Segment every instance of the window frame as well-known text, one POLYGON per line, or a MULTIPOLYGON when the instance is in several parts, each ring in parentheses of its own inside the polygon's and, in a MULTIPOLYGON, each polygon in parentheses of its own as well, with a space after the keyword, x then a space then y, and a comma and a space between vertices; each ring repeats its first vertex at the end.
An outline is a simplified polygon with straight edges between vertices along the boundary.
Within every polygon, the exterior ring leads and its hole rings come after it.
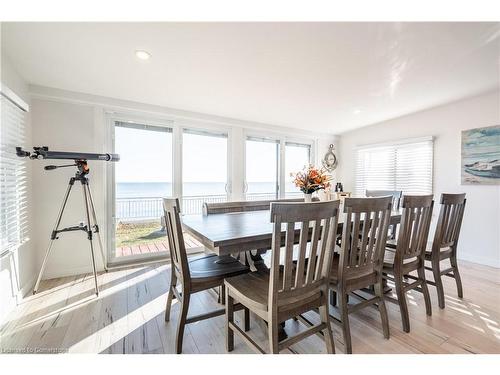
MULTIPOLYGON (((125 122, 130 121, 154 126, 171 128, 173 136, 172 158, 173 162, 173 196, 182 197, 182 169, 183 133, 184 129, 216 134, 227 134, 227 189, 228 201, 245 199, 244 186, 246 178, 246 142, 247 136, 272 139, 279 142, 279 182, 278 198, 283 199, 285 195, 285 174, 285 146, 286 142, 310 145, 310 162, 314 163, 316 155, 317 139, 313 137, 291 136, 279 132, 254 130, 237 124, 217 123, 212 122, 158 114, 134 111, 118 111, 112 108, 103 108, 101 113, 96 113, 97 116, 102 116, 106 126, 105 130, 95 129, 99 133, 104 133, 105 137, 104 144, 108 150, 115 153, 115 142, 114 125, 115 121, 125 122)), ((105 168, 103 195, 105 197, 106 217, 98 219, 107 230, 103 239, 107 247, 106 252, 108 266, 118 266, 135 262, 142 263, 157 261, 156 257, 135 259, 131 256, 124 260, 117 261, 113 256, 115 244, 114 228, 115 220, 115 201, 116 197, 114 163, 106 163, 105 168)))
MULTIPOLYGON (((150 253, 150 254, 131 255, 126 257, 116 258, 114 252, 116 245, 115 229, 116 217, 116 178, 115 173, 116 163, 106 163, 105 193, 106 201, 106 216, 103 221, 106 229, 107 227, 105 242, 107 248, 105 249, 107 266, 111 267, 135 263, 143 263, 166 258, 165 254, 150 253)), ((121 122, 125 123, 129 122, 147 125, 153 127, 166 128, 171 130, 172 138, 172 177, 173 195, 175 195, 175 176, 176 172, 175 168, 176 148, 175 142, 176 132, 173 121, 168 119, 151 119, 150 117, 111 113, 107 113, 107 120, 108 126, 107 139, 111 149, 111 153, 115 153, 115 122, 121 122)), ((97 217, 98 221, 103 219, 97 217)))
POLYGON ((182 126, 180 130, 181 136, 182 142, 181 140, 180 157, 179 155, 180 163, 180 187, 178 196, 183 197, 183 166, 182 164, 183 160, 182 154, 184 150, 184 146, 183 137, 185 132, 191 132, 191 134, 196 134, 200 135, 226 138, 227 142, 226 159, 226 181, 225 185, 226 199, 229 201, 231 197, 231 188, 232 184, 231 173, 231 167, 230 160, 232 159, 230 154, 231 150, 231 145, 230 132, 226 130, 218 129, 208 129, 189 126, 182 126))
MULTIPOLYGON (((278 186, 277 199, 284 199, 286 194, 285 189, 286 179, 285 175, 286 149, 286 143, 293 143, 305 145, 309 145, 310 149, 309 162, 313 164, 316 156, 316 145, 317 143, 314 139, 305 137, 289 136, 279 133, 261 131, 257 131, 249 129, 244 129, 243 134, 243 159, 242 168, 243 186, 247 186, 246 175, 246 142, 248 138, 255 138, 268 139, 277 142, 279 148, 278 155, 278 186)), ((243 196, 245 200, 246 192, 243 190, 243 196)))

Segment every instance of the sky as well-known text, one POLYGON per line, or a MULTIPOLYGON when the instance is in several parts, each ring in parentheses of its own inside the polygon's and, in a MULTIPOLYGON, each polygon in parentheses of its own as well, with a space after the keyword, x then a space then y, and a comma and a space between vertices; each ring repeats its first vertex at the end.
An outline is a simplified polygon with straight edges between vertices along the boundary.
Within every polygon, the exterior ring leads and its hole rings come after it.
MULTIPOLYGON (((173 146, 172 133, 116 127, 115 132, 115 152, 120 154, 120 160, 116 165, 116 182, 172 182, 173 146)), ((227 182, 227 138, 207 136, 188 133, 183 133, 183 154, 182 165, 184 182, 227 182)), ((246 166, 247 182, 275 182, 276 178, 277 152, 277 144, 269 142, 247 141, 246 146, 246 166)), ((290 172, 295 172, 303 168, 308 158, 308 148, 301 147, 286 146, 285 173, 285 178, 290 181, 290 172)))

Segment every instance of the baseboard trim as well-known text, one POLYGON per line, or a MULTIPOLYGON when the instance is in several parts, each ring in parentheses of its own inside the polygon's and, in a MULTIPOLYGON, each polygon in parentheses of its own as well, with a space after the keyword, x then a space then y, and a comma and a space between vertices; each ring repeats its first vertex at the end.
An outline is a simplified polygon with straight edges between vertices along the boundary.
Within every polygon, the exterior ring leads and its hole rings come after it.
POLYGON ((492 267, 496 268, 500 268, 500 259, 494 259, 486 257, 474 256, 473 256, 466 254, 457 254, 457 258, 460 260, 492 267))
POLYGON ((28 282, 26 282, 24 286, 19 290, 17 294, 16 299, 17 304, 21 303, 24 298, 29 294, 31 294, 33 289, 35 285, 37 275, 33 275, 28 282))

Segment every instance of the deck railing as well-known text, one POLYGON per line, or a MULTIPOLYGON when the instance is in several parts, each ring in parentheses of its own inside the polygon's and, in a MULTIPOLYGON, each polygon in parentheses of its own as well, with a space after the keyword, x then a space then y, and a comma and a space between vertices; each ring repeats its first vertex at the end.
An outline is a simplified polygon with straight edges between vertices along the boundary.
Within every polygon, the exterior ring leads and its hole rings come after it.
MULTIPOLYGON (((162 198, 154 197, 133 197, 129 198, 116 198, 116 221, 127 221, 157 219, 163 215, 162 198)), ((188 196, 182 197, 182 210, 183 214, 196 214, 202 212, 203 202, 212 203, 224 202, 228 200, 226 195, 206 195, 204 196, 188 196)), ((246 193, 246 200, 270 200, 276 198, 275 193, 246 193)), ((287 197, 300 197, 300 194, 287 194, 287 197)))

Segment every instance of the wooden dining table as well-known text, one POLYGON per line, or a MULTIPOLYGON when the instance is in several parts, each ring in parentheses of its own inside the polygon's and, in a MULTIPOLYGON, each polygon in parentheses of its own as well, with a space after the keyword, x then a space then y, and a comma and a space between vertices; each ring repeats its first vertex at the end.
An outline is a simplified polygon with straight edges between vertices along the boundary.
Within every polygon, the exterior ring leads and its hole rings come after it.
MULTIPOLYGON (((204 215, 200 214, 183 216, 183 229, 200 242, 209 250, 219 255, 240 254, 238 253, 254 250, 271 248, 273 224, 270 221, 270 210, 255 211, 204 215)), ((398 224, 401 219, 401 210, 395 210, 391 212, 390 223, 392 225, 398 224)), ((338 234, 342 233, 343 221, 344 214, 340 215, 337 230, 338 234)), ((300 230, 299 223, 296 225, 297 241, 300 230)), ((283 227, 282 239, 284 242, 285 236, 285 227, 283 227)))

